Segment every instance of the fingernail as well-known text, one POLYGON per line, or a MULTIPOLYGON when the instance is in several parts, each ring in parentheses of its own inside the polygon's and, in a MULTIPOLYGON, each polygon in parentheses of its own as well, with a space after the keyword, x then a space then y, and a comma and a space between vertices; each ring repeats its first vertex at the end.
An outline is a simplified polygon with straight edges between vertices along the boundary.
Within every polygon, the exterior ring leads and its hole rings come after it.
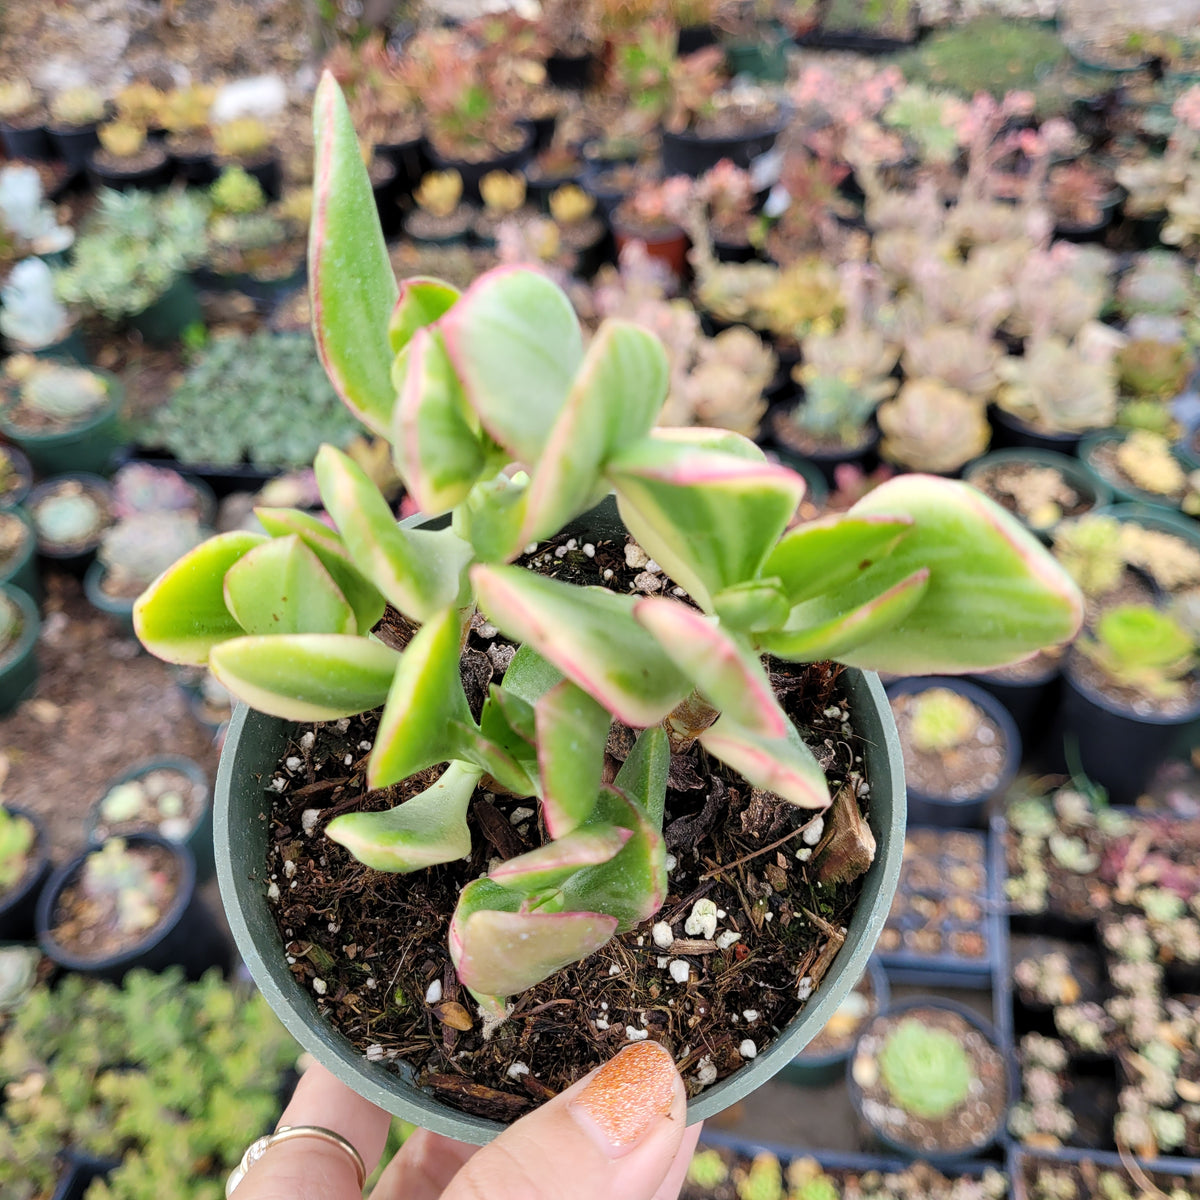
POLYGON ((671 1055, 655 1041, 644 1041, 625 1048, 616 1057, 599 1069, 571 1105, 572 1111, 601 1134, 608 1153, 615 1157, 638 1141, 658 1119, 669 1113, 674 1099, 677 1074, 671 1055))

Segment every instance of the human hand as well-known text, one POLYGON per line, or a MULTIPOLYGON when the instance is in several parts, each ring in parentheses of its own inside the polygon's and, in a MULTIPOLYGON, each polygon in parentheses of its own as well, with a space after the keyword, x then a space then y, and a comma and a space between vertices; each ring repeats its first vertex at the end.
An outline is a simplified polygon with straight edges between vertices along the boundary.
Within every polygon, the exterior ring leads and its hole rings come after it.
MULTIPOLYGON (((668 1053, 652 1040, 625 1047, 615 1058, 508 1128, 482 1149, 421 1130, 414 1132, 384 1171, 373 1193, 375 1200, 586 1200, 676 1200, 701 1127, 685 1129, 686 1099, 683 1083, 668 1053)), ((233 1191, 233 1200, 355 1200, 359 1196, 355 1166, 345 1150, 312 1136, 273 1144, 233 1191)), ((390 1121, 389 1115, 355 1094, 319 1065, 306 1070, 279 1124, 286 1126, 314 1125, 330 1129, 348 1139, 359 1150, 369 1174, 381 1158, 390 1121)))

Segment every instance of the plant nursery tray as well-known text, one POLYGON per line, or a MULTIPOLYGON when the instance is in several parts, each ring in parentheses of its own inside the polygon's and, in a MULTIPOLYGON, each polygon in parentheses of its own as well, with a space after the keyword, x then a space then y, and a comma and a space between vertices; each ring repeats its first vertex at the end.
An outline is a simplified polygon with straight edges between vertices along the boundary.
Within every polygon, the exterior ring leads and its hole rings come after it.
POLYGON ((829 29, 817 29, 801 35, 795 39, 797 44, 806 48, 827 50, 848 51, 870 55, 882 55, 901 52, 915 46, 923 36, 920 30, 908 39, 883 36, 862 31, 829 29))
MULTIPOLYGON (((1090 1162, 1101 1168, 1128 1172, 1121 1155, 1113 1152, 1076 1149, 1044 1150, 1013 1146, 1008 1153, 1008 1168, 1011 1200, 1035 1200, 1025 1187, 1022 1174, 1024 1166, 1031 1161, 1057 1165, 1077 1165, 1090 1162)), ((1151 1176, 1157 1175, 1184 1181, 1187 1197, 1200 1197, 1200 1160, 1180 1158, 1150 1160, 1132 1159, 1141 1170, 1151 1176)), ((1079 1200, 1093 1200, 1093 1196, 1082 1196, 1079 1200)), ((1097 1192, 1094 1200, 1100 1200, 1097 1192)))

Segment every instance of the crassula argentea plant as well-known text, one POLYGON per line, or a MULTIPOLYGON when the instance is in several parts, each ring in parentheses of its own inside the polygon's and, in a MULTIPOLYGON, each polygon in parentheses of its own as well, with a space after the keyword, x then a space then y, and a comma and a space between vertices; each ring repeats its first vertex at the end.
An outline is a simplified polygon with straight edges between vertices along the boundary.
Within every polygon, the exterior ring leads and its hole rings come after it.
POLYGON ((168 662, 206 663, 230 691, 258 710, 297 721, 330 721, 383 706, 366 782, 379 789, 447 763, 434 784, 388 812, 341 814, 326 831, 370 867, 405 873, 470 854, 466 811, 478 784, 539 800, 550 840, 465 886, 451 925, 451 955, 463 982, 488 1011, 657 913, 667 889, 662 823, 670 754, 698 740, 713 758, 790 803, 819 812, 831 803, 822 770, 774 695, 761 659, 826 660, 905 673, 943 673, 999 666, 1074 635, 1082 608, 1075 586, 1032 537, 981 495, 957 483, 911 475, 880 487, 848 513, 788 530, 805 484, 741 436, 719 430, 654 428, 668 388, 668 362, 657 338, 629 322, 607 320, 587 345, 566 295, 542 274, 515 268, 486 273, 464 294, 430 278, 395 284, 349 115, 333 79, 325 78, 316 97, 316 192, 310 250, 315 335, 332 384, 363 424, 390 441, 403 482, 427 515, 450 514, 443 528, 401 528, 368 476, 340 451, 325 445, 315 460, 322 499, 337 531, 298 510, 260 509, 265 534, 234 532, 211 538, 162 575, 137 602, 134 619, 143 644, 168 662), (513 565, 526 546, 554 535, 613 491, 627 529, 693 602, 574 586, 513 565), (477 610, 520 647, 475 720, 461 685, 459 660, 469 620, 477 610), (602 783, 603 754, 613 720, 641 732, 612 785, 602 783), (388 603, 420 628, 400 652, 371 634, 388 603))

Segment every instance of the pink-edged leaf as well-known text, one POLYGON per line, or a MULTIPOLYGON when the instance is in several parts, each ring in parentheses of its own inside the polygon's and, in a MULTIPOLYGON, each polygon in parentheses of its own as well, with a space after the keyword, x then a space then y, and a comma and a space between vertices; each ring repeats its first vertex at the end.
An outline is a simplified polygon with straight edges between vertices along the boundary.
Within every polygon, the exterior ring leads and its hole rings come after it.
POLYGON ((208 661, 213 674, 230 692, 258 711, 294 721, 327 721, 355 715, 377 707, 385 699, 400 657, 394 650, 368 638, 336 634, 288 634, 234 638, 212 648, 208 661))
POLYGON ((763 576, 778 578, 791 606, 818 595, 833 592, 852 581, 889 554, 911 530, 913 520, 902 516, 833 514, 799 526, 787 532, 771 551, 763 567, 763 576))
POLYGON ((691 689, 688 682, 650 634, 637 623, 632 614, 633 599, 596 588, 580 588, 513 567, 476 564, 471 570, 471 579, 481 608, 493 623, 515 641, 527 643, 570 680, 627 725, 639 728, 659 723, 691 689))
POLYGON ((632 835, 618 854, 603 864, 581 869, 561 884, 562 903, 569 909, 603 912, 618 918, 618 932, 631 929, 657 912, 665 899, 667 886, 664 840, 657 824, 641 806, 614 787, 604 787, 598 797, 592 822, 632 830, 632 835))
POLYGON ((612 859, 633 835, 631 830, 611 826, 589 825, 546 844, 534 850, 505 861, 491 870, 489 877, 495 882, 522 893, 531 894, 546 888, 555 887, 581 868, 602 864, 612 859))
POLYGON ((308 274, 311 285, 313 330, 319 355, 334 389, 352 412, 378 435, 389 436, 394 395, 391 380, 392 353, 387 328, 398 294, 369 179, 348 107, 332 73, 325 71, 318 86, 314 103, 315 154, 313 204, 308 253, 308 274))
POLYGON ((612 718, 605 708, 570 680, 562 680, 538 700, 535 710, 537 754, 543 806, 547 828, 553 838, 562 838, 587 820, 594 806, 596 792, 600 785, 604 753, 612 718))
POLYGON ((502 473, 475 485, 454 514, 456 530, 471 546, 477 559, 484 562, 507 562, 518 556, 524 544, 521 534, 526 512, 528 476, 521 472, 513 479, 502 473))
POLYGON ((641 440, 611 460, 605 472, 616 488, 620 512, 627 528, 645 550, 706 610, 711 611, 713 594, 756 578, 766 557, 792 517, 805 488, 802 478, 786 468, 736 455, 703 450, 655 435, 641 440))
POLYGON ((403 651, 381 716, 368 769, 368 783, 373 789, 392 785, 425 768, 459 756, 462 739, 458 725, 474 725, 460 675, 462 620, 459 612, 450 607, 423 624, 403 651))
POLYGON ((636 601, 633 613, 638 622, 656 638, 660 646, 707 700, 739 725, 770 738, 784 738, 789 722, 776 699, 765 670, 753 651, 735 640, 711 618, 675 601, 652 597, 636 601))
POLYGON ((629 322, 605 320, 590 343, 578 374, 546 442, 529 485, 525 523, 521 535, 523 543, 538 541, 554 533, 574 517, 592 507, 603 467, 610 456, 651 432, 666 396, 669 370, 665 351, 658 337, 629 322))
POLYGON ((898 579, 927 568, 930 579, 917 605, 891 628, 838 657, 851 665, 903 674, 945 674, 983 670, 1015 662, 1041 648, 1065 642, 1077 633, 1083 618, 1082 597, 1072 581, 1036 538, 998 505, 963 483, 929 476, 907 475, 888 481, 853 507, 851 516, 886 514, 910 519, 914 526, 883 563, 898 579))
POLYGON ((542 697, 563 678, 562 673, 538 653, 531 645, 526 644, 518 647, 503 675, 503 691, 522 701, 532 709, 542 697))
POLYGON ((456 302, 461 294, 457 288, 442 280, 430 277, 414 276, 403 280, 399 286, 399 294, 388 323, 389 343, 393 354, 399 354, 418 331, 437 322, 456 302))
POLYGON ((447 351, 465 390, 467 401, 493 439, 517 460, 532 466, 538 459, 567 397, 583 356, 580 325, 566 294, 546 276, 521 267, 502 267, 483 274, 439 321, 447 351))
POLYGON ((807 808, 823 808, 828 806, 830 798, 823 772, 813 755, 790 721, 785 738, 768 738, 738 726, 725 714, 698 738, 705 750, 740 773, 750 784, 771 792, 796 805, 807 808))
POLYGON ((383 614, 386 604, 385 599, 354 565, 343 540, 333 529, 309 513, 294 509, 257 507, 254 511, 257 518, 272 537, 284 537, 295 534, 314 552, 354 611, 358 629, 365 632, 373 627, 383 614))
POLYGON ((339 530, 356 566, 398 610, 414 620, 421 622, 464 599, 464 570, 471 557, 470 547, 450 530, 400 529, 383 495, 362 468, 344 453, 327 444, 320 448, 314 464, 322 500, 339 530))
POLYGON ((268 541, 252 549, 227 571, 224 578, 225 601, 229 611, 248 634, 322 633, 354 634, 359 632, 353 610, 316 554, 295 534, 268 541))
POLYGON ((617 928, 617 918, 600 912, 518 912, 521 896, 485 878, 470 883, 462 890, 449 932, 449 950, 461 982, 479 998, 511 996, 527 990, 564 967, 589 956, 608 942, 617 928))
POLYGON ((511 737, 518 738, 532 746, 536 740, 535 710, 533 706, 512 692, 492 682, 489 691, 489 695, 484 704, 481 729, 490 737, 487 721, 490 715, 496 722, 496 729, 502 732, 506 730, 511 737))
POLYGON ((243 630, 226 606, 223 585, 225 574, 240 558, 268 540, 261 535, 240 530, 215 536, 187 553, 154 581, 135 602, 133 609, 134 630, 147 651, 168 662, 198 665, 206 663, 211 649, 222 642, 242 635, 243 630))
POLYGON ((752 439, 731 430, 698 426, 684 427, 659 427, 652 432, 656 441, 693 449, 710 451, 742 458, 757 463, 765 461, 764 452, 752 439))
POLYGON ((479 768, 453 761, 433 785, 394 808, 385 811, 347 813, 334 818, 325 828, 327 836, 342 845, 362 863, 376 870, 398 873, 405 873, 469 857, 472 847, 466 813, 480 776, 479 768))
POLYGON ((668 735, 663 725, 656 725, 641 731, 632 749, 616 775, 613 787, 645 810, 654 828, 661 829, 663 819, 671 753, 668 735))
POLYGON ((781 629, 758 633, 755 638, 760 649, 791 661, 814 661, 837 658, 856 652, 856 648, 894 627, 916 608, 928 587, 929 569, 922 568, 894 582, 896 573, 889 560, 838 591, 805 601, 795 607, 781 629))
POLYGON ((429 515, 445 512, 462 502, 485 467, 486 458, 477 425, 467 407, 461 386, 447 356, 438 329, 417 329, 407 349, 402 386, 394 412, 393 445, 397 468, 419 509, 429 515))

